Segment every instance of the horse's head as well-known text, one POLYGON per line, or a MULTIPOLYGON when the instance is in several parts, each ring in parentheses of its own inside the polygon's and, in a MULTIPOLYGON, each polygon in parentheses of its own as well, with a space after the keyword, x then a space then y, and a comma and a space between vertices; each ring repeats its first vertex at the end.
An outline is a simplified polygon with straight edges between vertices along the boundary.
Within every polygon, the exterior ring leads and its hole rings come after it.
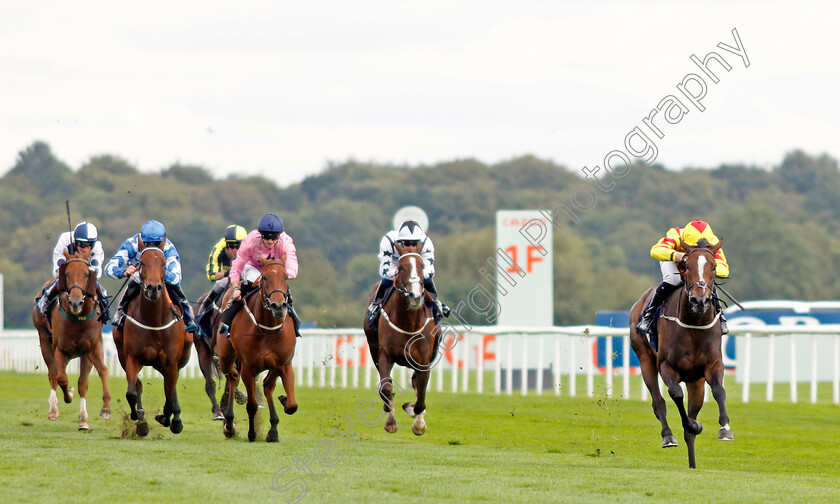
POLYGON ((270 259, 260 256, 258 261, 262 268, 260 284, 260 294, 263 308, 271 313, 273 317, 283 320, 285 320, 288 308, 288 292, 287 275, 285 267, 286 253, 279 259, 270 259))
POLYGON ((140 266, 139 273, 143 295, 148 301, 157 301, 160 297, 163 291, 166 271, 166 260, 163 251, 159 248, 145 245, 141 243, 141 249, 139 257, 140 266))
POLYGON ((681 240, 681 247, 686 253, 682 262, 685 273, 684 280, 685 288, 691 309, 696 314, 702 314, 708 311, 712 304, 712 297, 716 266, 715 255, 722 245, 722 240, 713 246, 708 246, 708 241, 704 238, 699 241, 695 247, 681 240))
POLYGON ((400 256, 398 269, 394 282, 395 288, 403 295, 407 297, 409 304, 409 310, 418 310, 422 305, 424 295, 423 276, 423 262, 417 247, 410 247, 397 243, 396 249, 400 256))
POLYGON ((59 292, 67 292, 68 312, 74 316, 81 316, 86 299, 94 297, 96 293, 96 273, 91 269, 89 260, 91 249, 87 249, 78 251, 74 254, 69 254, 66 250, 64 253, 65 261, 59 268, 58 284, 59 292))

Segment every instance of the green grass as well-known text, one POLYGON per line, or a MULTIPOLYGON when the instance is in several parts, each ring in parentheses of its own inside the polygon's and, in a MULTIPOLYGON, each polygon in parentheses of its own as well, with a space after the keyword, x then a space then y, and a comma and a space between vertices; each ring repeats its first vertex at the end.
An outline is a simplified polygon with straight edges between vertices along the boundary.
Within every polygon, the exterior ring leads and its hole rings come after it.
MULTIPOLYGON (((92 431, 78 432, 78 400, 59 406, 63 417, 54 423, 47 420, 48 381, 45 375, 2 372, 0 376, 0 470, 5 494, 18 502, 135 502, 165 499, 171 502, 208 502, 285 501, 294 498, 296 489, 281 494, 274 488, 304 480, 308 488, 302 502, 372 502, 397 501, 451 502, 623 502, 632 503, 715 502, 836 502, 840 491, 837 456, 840 451, 840 407, 823 401, 815 405, 800 403, 754 401, 744 405, 731 382, 729 409, 735 442, 717 442, 717 407, 710 401, 699 414, 706 430, 697 438, 698 470, 689 469, 676 409, 668 399, 669 419, 682 446, 665 450, 660 447, 659 425, 648 402, 605 398, 602 381, 596 381, 596 397, 585 398, 585 382, 578 384, 578 397, 457 394, 432 390, 428 396, 427 434, 415 438, 408 416, 398 410, 399 432, 388 435, 380 423, 370 428, 358 422, 354 413, 360 401, 377 398, 372 390, 297 388, 300 410, 293 416, 281 415, 279 444, 264 443, 268 413, 263 410, 257 443, 246 442, 247 416, 243 406, 235 406, 240 433, 233 440, 222 437, 221 422, 212 422, 202 380, 182 379, 178 385, 185 430, 176 436, 152 420, 148 439, 137 439, 126 416, 125 379, 111 379, 113 419, 108 421, 95 417, 102 402, 98 378, 92 377, 88 400, 92 431), (349 414, 359 441, 352 442, 332 434, 335 429, 350 437, 346 418, 349 414), (315 461, 316 448, 334 465, 326 467, 315 461), (295 467, 303 459, 317 480, 295 467), (327 444, 319 445, 325 438, 335 444, 332 453, 326 453, 327 444)), ((151 415, 160 411, 163 403, 162 380, 146 379, 144 404, 151 415)), ((633 396, 637 398, 638 382, 633 381, 633 396)))

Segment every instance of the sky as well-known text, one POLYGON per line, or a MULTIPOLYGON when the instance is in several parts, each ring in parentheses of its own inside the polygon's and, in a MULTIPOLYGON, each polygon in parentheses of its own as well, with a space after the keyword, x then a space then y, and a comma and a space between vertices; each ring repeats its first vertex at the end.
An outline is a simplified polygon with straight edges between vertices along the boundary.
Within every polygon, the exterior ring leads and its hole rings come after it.
MULTIPOLYGON (((793 149, 840 158, 840 56, 840 5, 835 2, 731 2, 587 1, 300 0, 239 2, 198 0, 128 2, 3 0, 0 17, 0 175, 12 168, 19 153, 37 139, 49 143, 55 156, 77 169, 94 155, 115 154, 145 172, 156 172, 177 162, 203 166, 218 179, 232 174, 264 176, 284 187, 346 160, 416 166, 471 157, 490 164, 529 154, 578 170, 601 163, 611 150, 627 150, 624 139, 636 126, 652 135, 642 122, 665 97, 676 96, 688 109, 674 125, 663 121, 662 113, 653 118, 664 138, 653 137, 659 162, 670 169, 740 163, 771 168, 793 149), (696 107, 677 88, 692 73, 704 78, 707 92, 696 107), (714 50, 732 67, 728 72, 712 60, 708 66, 720 81, 714 84, 691 60, 692 54, 701 59, 714 50), (719 43, 738 48, 732 29, 737 31, 746 59, 718 47, 719 43)), ((688 82, 686 92, 700 94, 699 84, 688 82)))

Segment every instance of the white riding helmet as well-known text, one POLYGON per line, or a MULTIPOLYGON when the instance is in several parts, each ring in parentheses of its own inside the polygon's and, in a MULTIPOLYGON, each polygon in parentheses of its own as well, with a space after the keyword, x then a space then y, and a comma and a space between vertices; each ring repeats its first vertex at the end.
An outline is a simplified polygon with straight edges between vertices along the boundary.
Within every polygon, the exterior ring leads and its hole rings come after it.
POLYGON ((416 221, 408 220, 403 222, 398 230, 397 237, 397 241, 422 241, 427 237, 420 226, 416 221))

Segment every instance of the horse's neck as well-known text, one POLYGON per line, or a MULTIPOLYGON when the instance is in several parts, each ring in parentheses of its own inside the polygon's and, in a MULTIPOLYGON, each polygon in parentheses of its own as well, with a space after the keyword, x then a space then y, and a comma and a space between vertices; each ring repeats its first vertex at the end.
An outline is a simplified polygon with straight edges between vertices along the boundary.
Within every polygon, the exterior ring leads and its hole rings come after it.
POLYGON ((394 323, 402 322, 406 326, 401 328, 408 330, 416 329, 425 323, 427 317, 425 305, 425 302, 421 302, 421 306, 415 310, 410 310, 408 297, 395 293, 389 302, 395 306, 394 315, 394 323))

